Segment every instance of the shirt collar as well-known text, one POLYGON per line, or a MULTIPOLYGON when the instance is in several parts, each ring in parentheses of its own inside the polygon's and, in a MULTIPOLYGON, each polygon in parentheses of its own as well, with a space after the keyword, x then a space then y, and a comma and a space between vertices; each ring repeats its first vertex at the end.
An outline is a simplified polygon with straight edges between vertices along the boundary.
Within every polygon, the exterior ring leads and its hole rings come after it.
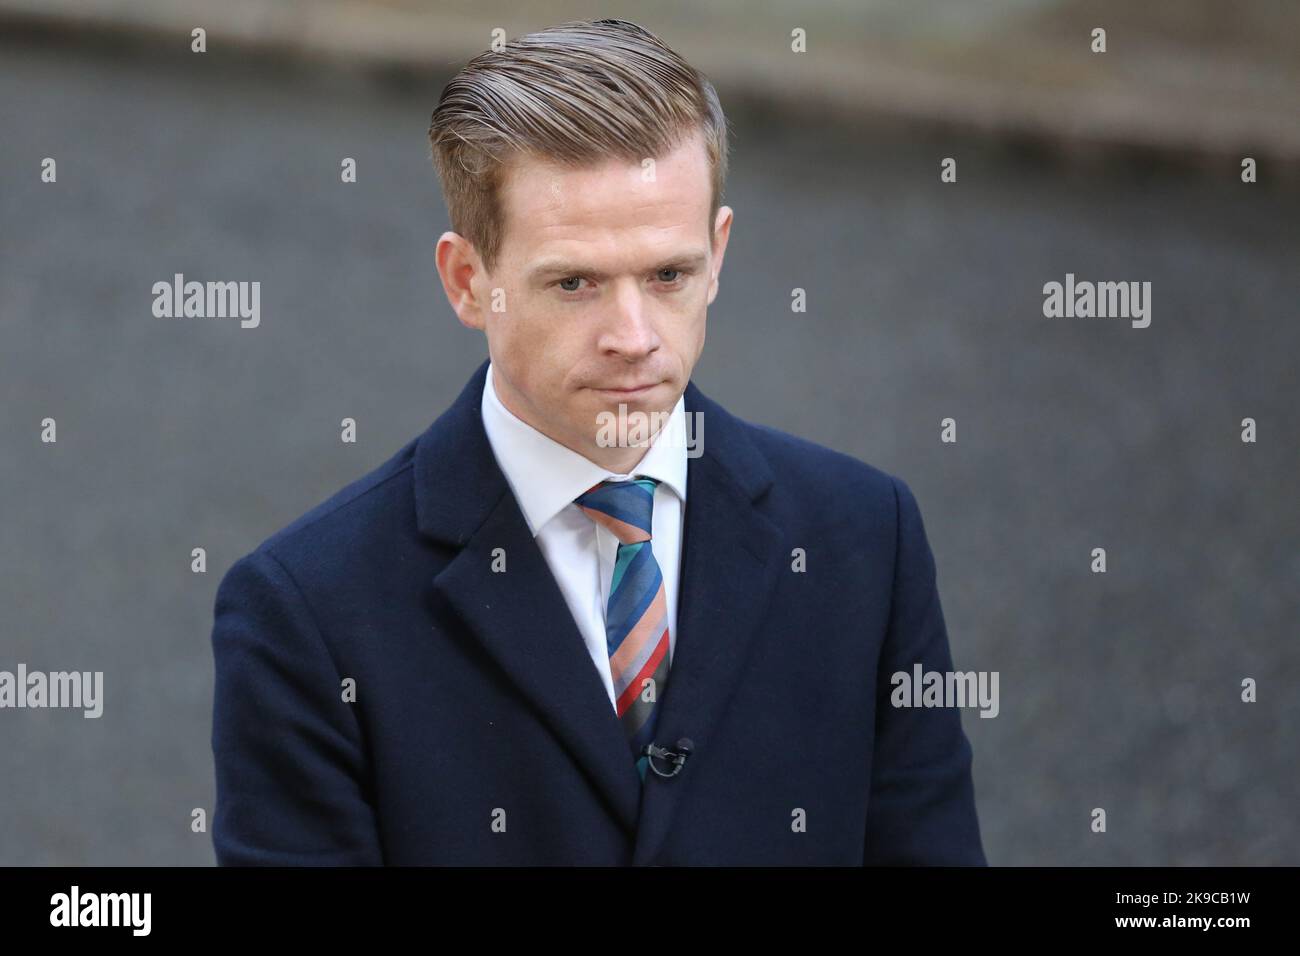
POLYGON ((651 443, 642 459, 630 473, 621 475, 611 472, 552 439, 517 417, 501 403, 494 387, 492 367, 490 362, 485 379, 481 410, 484 427, 498 463, 511 487, 534 536, 565 507, 594 485, 606 479, 625 480, 635 475, 654 478, 666 485, 684 502, 686 495, 687 465, 684 396, 680 396, 666 424, 651 443))

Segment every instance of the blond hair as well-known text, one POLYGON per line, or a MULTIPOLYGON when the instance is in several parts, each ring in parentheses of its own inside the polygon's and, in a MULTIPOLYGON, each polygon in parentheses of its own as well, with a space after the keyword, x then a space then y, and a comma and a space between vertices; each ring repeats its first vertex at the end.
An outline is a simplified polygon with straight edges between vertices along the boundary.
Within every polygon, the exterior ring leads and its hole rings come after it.
POLYGON ((711 227, 722 200, 727 168, 728 136, 726 119, 712 84, 655 35, 628 20, 602 19, 591 21, 571 21, 508 41, 500 52, 488 51, 473 58, 446 86, 432 115, 428 138, 453 229, 474 244, 488 272, 494 269, 505 227, 498 193, 504 172, 513 158, 531 156, 577 168, 610 158, 636 163, 666 154, 697 130, 702 130, 712 178, 711 227))

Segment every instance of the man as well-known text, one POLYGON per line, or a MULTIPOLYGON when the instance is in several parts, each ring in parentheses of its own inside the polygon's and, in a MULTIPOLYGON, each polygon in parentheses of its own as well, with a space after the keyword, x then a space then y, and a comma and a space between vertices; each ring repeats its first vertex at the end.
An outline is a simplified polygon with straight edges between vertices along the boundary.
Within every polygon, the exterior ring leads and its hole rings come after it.
POLYGON ((733 210, 720 204, 727 158, 726 123, 712 86, 653 35, 626 21, 604 20, 543 30, 476 58, 445 88, 429 132, 453 227, 438 240, 436 266, 459 321, 486 334, 489 355, 449 409, 388 461, 271 537, 229 569, 216 595, 214 748, 218 789, 213 838, 220 864, 384 864, 749 865, 984 864, 970 774, 972 755, 956 709, 891 707, 891 674, 952 669, 931 553, 915 499, 905 483, 847 456, 731 415, 691 384, 729 235, 733 210))

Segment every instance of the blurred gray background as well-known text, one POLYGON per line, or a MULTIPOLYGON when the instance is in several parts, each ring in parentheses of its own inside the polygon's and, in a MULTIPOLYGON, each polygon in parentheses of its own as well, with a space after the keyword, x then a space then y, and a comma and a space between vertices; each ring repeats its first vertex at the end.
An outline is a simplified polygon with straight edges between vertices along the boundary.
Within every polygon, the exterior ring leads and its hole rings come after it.
POLYGON ((696 384, 736 413, 850 453, 908 481, 924 511, 956 667, 1000 672, 1000 716, 965 712, 985 848, 993 865, 1300 864, 1297 608, 1300 574, 1297 416, 1300 6, 1278 2, 909 2, 528 4, 526 14, 505 3, 0 0, 0 669, 105 671, 104 717, 57 710, 0 710, 0 864, 211 865, 210 836, 190 831, 191 809, 213 810, 211 602, 225 568, 266 536, 389 456, 440 414, 487 352, 483 338, 457 323, 433 270, 434 243, 447 224, 424 133, 443 83, 501 27, 511 36, 577 16, 626 16, 656 31, 716 82, 733 127, 732 236, 696 384), (261 281, 262 324, 153 318, 151 285, 180 271, 188 278, 261 281), (1151 281, 1152 323, 1042 317, 1042 286, 1070 272, 1080 279, 1151 281), (339 183, 341 157, 358 159, 359 182, 339 183), (208 30, 208 54, 189 53, 192 26, 208 30), (1258 159, 1259 183, 1240 182, 1241 157, 1258 159), (1107 548, 1109 573, 1089 572, 1091 548, 1107 548), (1093 26, 1108 29, 1108 53, 1088 51, 1093 26), (359 442, 339 443, 342 417, 358 420, 359 442), (58 185, 40 183, 40 161, 58 159, 58 185), (958 183, 939 182, 939 161, 958 159, 958 183), (793 28, 808 30, 808 54, 788 52, 793 28), (939 442, 940 419, 957 419, 957 444, 939 442), (809 312, 790 313, 791 288, 807 289, 809 312), (1107 809, 1108 833, 1090 833, 1091 808, 1107 809), (39 422, 57 419, 58 444, 40 443, 39 422), (189 571, 195 546, 208 549, 207 574, 189 571), (1242 678, 1258 681, 1258 703, 1239 701, 1242 678), (1242 418, 1258 421, 1258 443, 1240 442, 1242 418))

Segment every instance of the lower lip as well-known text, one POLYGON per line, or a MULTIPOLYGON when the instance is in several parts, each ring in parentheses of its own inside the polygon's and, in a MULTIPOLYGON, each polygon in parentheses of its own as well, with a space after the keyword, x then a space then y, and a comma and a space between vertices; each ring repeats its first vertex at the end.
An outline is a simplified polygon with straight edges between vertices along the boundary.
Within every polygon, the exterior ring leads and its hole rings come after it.
POLYGON ((600 389, 594 389, 603 395, 622 398, 629 398, 642 396, 654 390, 659 384, 642 387, 638 389, 628 390, 600 389))

